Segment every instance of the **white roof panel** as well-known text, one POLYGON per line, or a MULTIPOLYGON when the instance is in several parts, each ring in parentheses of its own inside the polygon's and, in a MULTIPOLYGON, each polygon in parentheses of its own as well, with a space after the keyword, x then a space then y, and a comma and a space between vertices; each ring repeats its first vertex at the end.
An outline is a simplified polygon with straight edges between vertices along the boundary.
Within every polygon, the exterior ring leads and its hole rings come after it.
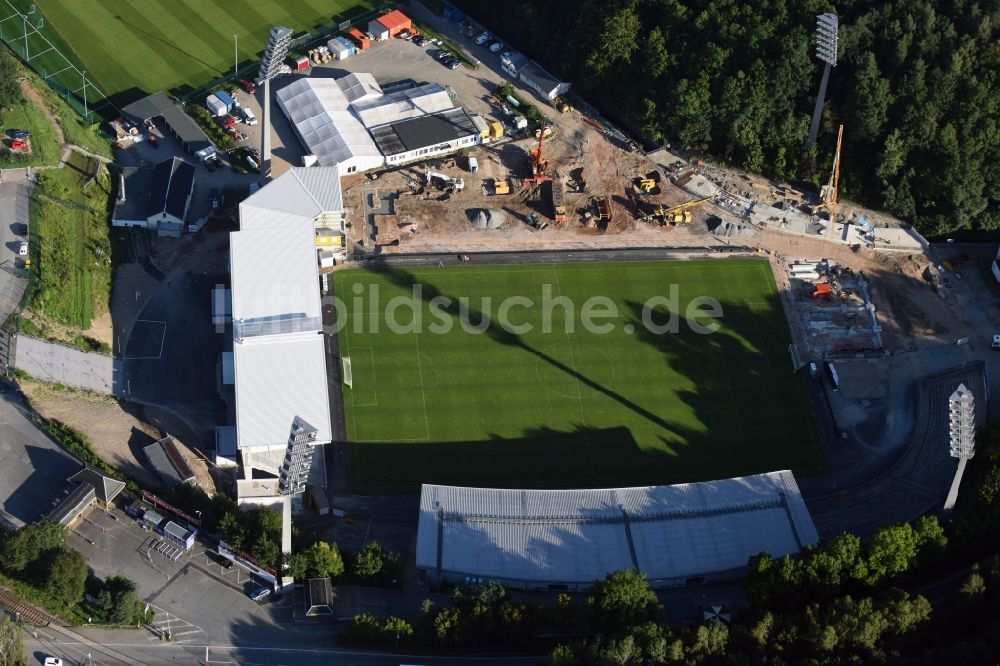
POLYGON ((652 580, 678 579, 744 567, 749 557, 764 550, 776 556, 797 552, 819 539, 791 471, 699 483, 633 488, 565 491, 484 489, 423 485, 417 543, 417 567, 459 575, 481 576, 518 581, 588 584, 615 570, 637 566, 652 580))
POLYGON ((454 106, 446 90, 440 84, 430 83, 352 104, 352 108, 366 128, 370 128, 397 121, 452 109, 454 106))
MULTIPOLYGON (((234 327, 239 322, 263 321, 284 318, 317 319, 321 316, 315 238, 311 219, 277 214, 266 216, 276 225, 260 231, 240 231, 231 233, 231 255, 232 305, 234 327)), ((248 211, 241 206, 241 216, 248 211)), ((256 214, 258 210, 250 209, 250 214, 256 214)), ((237 381, 241 380, 237 365, 237 381)))
POLYGON ((270 446, 286 446, 296 419, 306 422, 317 430, 316 442, 323 443, 332 441, 324 339, 320 332, 293 337, 269 336, 252 343, 234 344, 234 357, 237 371, 236 394, 236 414, 237 444, 239 449, 270 446))

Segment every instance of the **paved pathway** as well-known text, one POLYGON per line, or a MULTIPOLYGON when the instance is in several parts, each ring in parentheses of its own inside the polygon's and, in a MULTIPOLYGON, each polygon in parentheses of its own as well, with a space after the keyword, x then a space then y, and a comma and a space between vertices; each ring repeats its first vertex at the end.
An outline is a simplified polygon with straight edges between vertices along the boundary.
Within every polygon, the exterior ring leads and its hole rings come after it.
POLYGON ((83 351, 63 344, 43 340, 22 334, 17 334, 15 344, 16 350, 15 367, 38 379, 108 395, 120 395, 120 362, 107 355, 83 351))

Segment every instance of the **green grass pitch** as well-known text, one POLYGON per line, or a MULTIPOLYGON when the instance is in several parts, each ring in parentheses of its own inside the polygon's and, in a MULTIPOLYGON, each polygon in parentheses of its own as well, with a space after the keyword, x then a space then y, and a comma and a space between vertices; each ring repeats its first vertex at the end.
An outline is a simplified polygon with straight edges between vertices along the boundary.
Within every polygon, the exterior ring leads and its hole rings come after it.
POLYGON ((301 32, 334 23, 333 15, 340 19, 370 10, 376 3, 366 0, 175 0, 34 0, 45 18, 46 30, 54 30, 76 55, 70 56, 105 93, 111 96, 129 92, 195 89, 231 71, 234 63, 234 33, 238 33, 239 61, 257 60, 264 50, 271 27, 282 25, 301 32))
MULTIPOLYGON (((343 304, 340 354, 350 356, 353 386, 343 388, 355 492, 369 494, 414 492, 421 482, 494 487, 604 487, 697 481, 789 468, 801 475, 819 474, 825 467, 800 377, 792 374, 788 330, 771 270, 764 260, 731 260, 504 266, 469 266, 428 269, 349 270, 335 274, 335 292, 343 304), (386 328, 383 310, 393 296, 411 294, 413 284, 421 284, 421 333, 396 334, 386 328), (679 287, 680 332, 654 333, 643 325, 642 309, 652 296, 668 296, 671 283, 679 287), (694 334, 683 321, 688 301, 699 296, 715 297, 724 308, 718 333, 694 334), (614 325, 610 333, 585 332, 579 312, 587 299, 593 295, 607 296, 617 309, 617 318, 595 321, 614 325), (551 331, 543 331, 542 288, 548 283, 553 297, 566 296, 575 304, 574 332, 565 331, 565 309, 551 308, 551 331), (496 323, 500 302, 514 295, 535 300, 534 308, 511 308, 509 323, 534 325, 530 333, 509 333, 496 323), (494 315, 486 333, 468 333, 459 325, 461 297, 469 299, 467 322, 476 323, 484 310, 494 315), (429 328, 449 320, 455 325, 448 334, 437 334, 429 328), (452 307, 430 306, 434 297, 450 298, 452 307), (377 305, 372 305, 372 289, 379 290, 377 305)), ((654 323, 666 323, 669 304, 652 308, 654 323)), ((406 306, 396 311, 395 320, 406 325, 412 318, 406 306)))

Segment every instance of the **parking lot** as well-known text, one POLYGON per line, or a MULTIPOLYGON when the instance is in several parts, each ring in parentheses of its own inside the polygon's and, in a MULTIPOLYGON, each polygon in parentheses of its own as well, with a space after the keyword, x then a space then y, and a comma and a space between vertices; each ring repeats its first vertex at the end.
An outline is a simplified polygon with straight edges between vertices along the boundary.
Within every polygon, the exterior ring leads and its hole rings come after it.
MULTIPOLYGON (((500 69, 500 54, 490 52, 488 47, 491 41, 480 47, 467 37, 455 37, 455 41, 469 54, 480 61, 479 69, 472 69, 464 65, 451 70, 435 57, 443 48, 430 44, 421 47, 410 41, 395 39, 374 43, 369 49, 347 59, 311 67, 305 72, 306 76, 339 78, 349 73, 367 72, 372 74, 381 85, 404 81, 441 83, 457 95, 457 103, 473 113, 489 116, 493 110, 487 99, 501 82, 508 81, 520 90, 524 98, 537 105, 543 113, 555 117, 555 110, 531 91, 504 76, 500 69)), ((272 81, 272 174, 276 177, 292 166, 301 166, 304 152, 292 128, 274 100, 275 91, 291 84, 300 74, 282 75, 272 81)), ((264 88, 258 88, 253 96, 239 89, 236 99, 239 104, 248 106, 258 119, 262 118, 261 102, 264 88)), ((247 134, 247 145, 259 146, 263 124, 259 123, 255 126, 238 125, 240 131, 247 134)), ((410 8, 414 17, 418 17, 422 12, 415 6, 410 8)), ((424 17, 428 23, 434 17, 424 17)))
MULTIPOLYGON (((230 639, 249 623, 270 625, 290 619, 290 610, 281 599, 269 599, 259 603, 251 600, 246 593, 261 585, 238 566, 224 567, 200 542, 187 552, 116 508, 109 510, 95 507, 70 532, 70 543, 87 556, 95 575, 102 578, 113 575, 124 575, 136 582, 139 596, 150 603, 157 615, 155 625, 157 632, 170 630, 176 642, 230 639)), ((149 636, 159 641, 155 631, 149 636)))

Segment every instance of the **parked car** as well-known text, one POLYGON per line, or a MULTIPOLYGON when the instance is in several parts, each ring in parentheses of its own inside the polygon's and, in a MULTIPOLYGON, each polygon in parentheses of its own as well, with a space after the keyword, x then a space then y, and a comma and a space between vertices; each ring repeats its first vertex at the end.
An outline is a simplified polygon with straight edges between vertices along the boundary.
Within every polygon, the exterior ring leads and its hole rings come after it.
POLYGON ((23 140, 31 137, 31 132, 25 129, 12 129, 8 130, 8 136, 14 139, 19 139, 23 140))
POLYGON ((205 161, 205 165, 208 170, 213 173, 222 165, 221 161, 217 157, 213 157, 205 161))
POLYGON ((447 50, 443 50, 437 53, 436 58, 441 61, 445 61, 445 60, 453 57, 451 53, 447 50))
POLYGON ((503 44, 499 42, 494 42, 488 49, 493 53, 498 53, 504 48, 503 44))
POLYGON ((219 206, 218 190, 216 188, 212 188, 209 196, 212 210, 216 210, 219 206))
POLYGON ((453 70, 458 68, 460 64, 460 62, 456 59, 454 59, 446 63, 449 69, 453 70))
POLYGON ((251 590, 248 595, 254 602, 259 602, 267 598, 270 594, 270 590, 266 588, 262 587, 258 587, 251 590))
POLYGON ((412 41, 418 46, 422 47, 428 44, 429 40, 423 36, 417 35, 419 36, 414 37, 412 41))
POLYGON ((240 82, 242 86, 245 91, 250 94, 254 94, 256 91, 256 87, 254 83, 249 80, 244 80, 240 82))
POLYGON ((29 249, 27 241, 20 241, 18 251, 19 256, 26 257, 28 254, 28 249, 29 249))
POLYGON ((49 656, 50 657, 45 657, 43 666, 63 666, 64 662, 61 658, 49 656))
POLYGON ((483 33, 478 36, 475 40, 475 44, 482 45, 486 43, 491 37, 490 33, 484 31, 483 33))
POLYGON ((236 123, 236 119, 231 115, 226 115, 221 118, 219 122, 222 127, 228 130, 233 127, 236 123))
POLYGON ((407 40, 411 40, 413 36, 408 30, 405 29, 397 33, 396 37, 400 39, 407 40))

